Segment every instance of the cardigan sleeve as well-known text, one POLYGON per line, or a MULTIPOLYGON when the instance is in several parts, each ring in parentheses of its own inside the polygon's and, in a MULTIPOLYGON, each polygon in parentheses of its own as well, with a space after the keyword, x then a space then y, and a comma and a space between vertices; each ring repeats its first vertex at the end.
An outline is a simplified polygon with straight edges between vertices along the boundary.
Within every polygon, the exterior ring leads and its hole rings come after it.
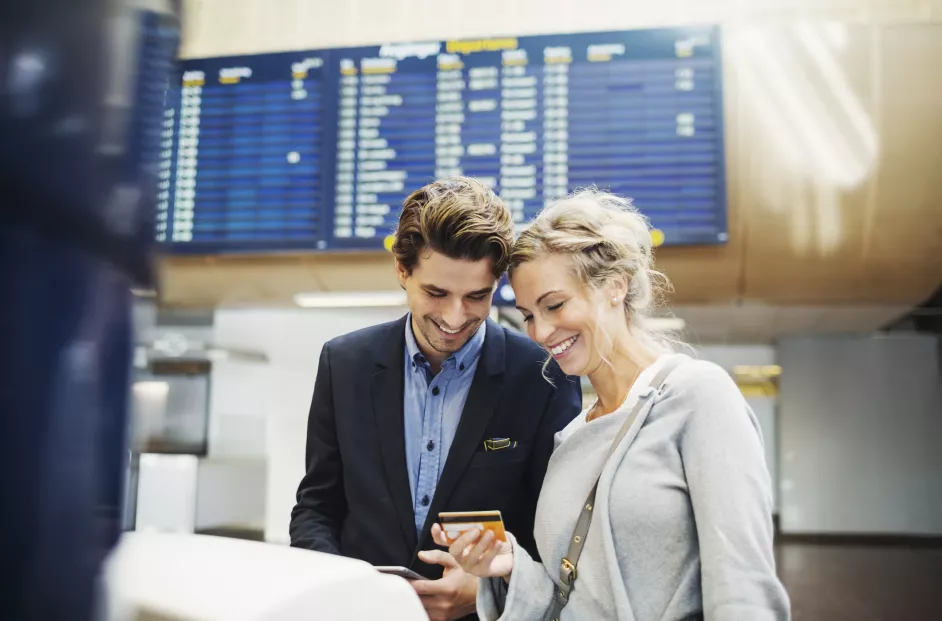
POLYGON ((503 578, 494 578, 481 580, 477 600, 477 610, 481 621, 541 621, 552 601, 555 585, 542 564, 534 561, 523 547, 519 545, 509 532, 508 539, 513 546, 514 565, 508 585, 503 578))
POLYGON ((772 501, 771 483, 765 461, 761 433, 754 415, 737 387, 725 371, 712 363, 698 361, 692 364, 696 370, 681 387, 689 418, 681 436, 680 449, 695 519, 700 551, 703 610, 706 621, 782 621, 790 618, 789 598, 776 575, 773 550, 772 501))

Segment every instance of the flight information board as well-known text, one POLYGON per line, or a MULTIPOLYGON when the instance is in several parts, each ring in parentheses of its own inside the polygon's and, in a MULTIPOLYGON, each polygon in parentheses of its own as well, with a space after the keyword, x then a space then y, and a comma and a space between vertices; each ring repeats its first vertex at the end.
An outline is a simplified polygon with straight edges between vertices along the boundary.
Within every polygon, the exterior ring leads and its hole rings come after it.
POLYGON ((630 198, 651 221, 659 241, 669 245, 724 243, 727 239, 719 28, 706 27, 415 43, 184 61, 168 100, 164 154, 167 164, 161 197, 167 226, 162 239, 173 251, 198 252, 293 250, 379 250, 395 227, 403 197, 434 179, 459 174, 474 176, 500 193, 521 227, 551 201, 576 188, 593 185, 630 198))
POLYGON ((169 212, 170 225, 163 238, 174 246, 196 245, 204 250, 225 249, 261 250, 314 247, 327 234, 321 222, 324 209, 323 154, 322 138, 324 123, 324 58, 314 52, 201 60, 183 64, 179 90, 174 88, 166 114, 169 144, 163 154, 171 164, 164 180, 159 209, 169 212))

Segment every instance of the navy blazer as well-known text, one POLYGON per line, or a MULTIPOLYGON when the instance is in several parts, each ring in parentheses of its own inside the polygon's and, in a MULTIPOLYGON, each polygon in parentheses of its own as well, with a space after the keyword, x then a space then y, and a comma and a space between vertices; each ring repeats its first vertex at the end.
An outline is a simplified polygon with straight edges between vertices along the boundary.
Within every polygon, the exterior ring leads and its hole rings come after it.
POLYGON ((488 321, 481 358, 422 533, 417 537, 406 463, 404 433, 404 333, 407 317, 331 339, 321 352, 307 429, 306 472, 299 486, 290 524, 291 545, 361 559, 375 565, 399 565, 409 567, 433 580, 441 577, 442 567, 426 565, 417 558, 418 551, 436 548, 429 531, 440 511, 501 510, 506 526, 531 555, 538 558, 533 537, 534 513, 556 432, 565 427, 581 410, 581 388, 578 379, 564 376, 555 361, 546 366, 553 385, 544 378, 542 368, 547 353, 525 336, 488 321), (515 448, 484 452, 484 440, 501 437, 516 440, 515 448))

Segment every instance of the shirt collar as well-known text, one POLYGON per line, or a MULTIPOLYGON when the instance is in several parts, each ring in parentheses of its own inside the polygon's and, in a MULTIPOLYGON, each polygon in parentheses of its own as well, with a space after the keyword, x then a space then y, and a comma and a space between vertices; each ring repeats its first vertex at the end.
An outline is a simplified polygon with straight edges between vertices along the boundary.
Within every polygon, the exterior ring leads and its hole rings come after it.
MULTIPOLYGON (((486 319, 481 324, 475 333, 464 346, 445 360, 454 359, 456 367, 462 370, 476 361, 482 352, 486 331, 486 319)), ((421 360, 425 361, 425 357, 421 352, 415 339, 412 327, 412 316, 410 312, 406 319, 405 332, 406 350, 411 360, 421 360)))

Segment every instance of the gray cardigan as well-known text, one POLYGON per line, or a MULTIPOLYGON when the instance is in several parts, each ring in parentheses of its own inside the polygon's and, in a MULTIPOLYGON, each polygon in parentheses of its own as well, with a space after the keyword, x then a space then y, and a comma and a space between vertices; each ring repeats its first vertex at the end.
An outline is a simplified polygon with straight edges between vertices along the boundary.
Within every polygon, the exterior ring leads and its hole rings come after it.
POLYGON ((757 420, 729 375, 714 364, 684 357, 657 394, 649 384, 667 357, 663 356, 639 377, 621 408, 587 424, 584 412, 558 434, 537 507, 535 538, 545 566, 534 561, 521 547, 514 545, 514 568, 508 588, 500 578, 482 582, 477 599, 481 620, 540 621, 548 609, 559 574, 558 568, 587 495, 601 472, 593 519, 578 566, 578 578, 561 620, 677 621, 701 614, 708 621, 782 621, 790 618, 788 596, 776 576, 773 551, 771 486, 757 420), (637 418, 610 461, 603 464, 613 438, 638 398, 646 400, 637 418))

